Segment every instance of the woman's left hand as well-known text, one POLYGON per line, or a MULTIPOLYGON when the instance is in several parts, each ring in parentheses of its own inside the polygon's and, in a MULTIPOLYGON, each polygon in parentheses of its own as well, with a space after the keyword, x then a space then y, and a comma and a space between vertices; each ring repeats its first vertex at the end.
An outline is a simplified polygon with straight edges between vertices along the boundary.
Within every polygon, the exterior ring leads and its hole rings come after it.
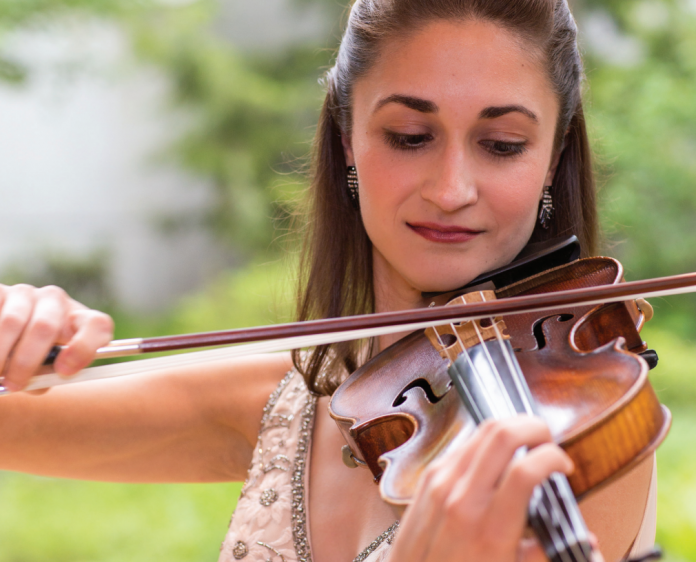
MULTIPOLYGON (((396 536, 389 560, 395 562, 540 562, 548 560, 536 539, 524 537, 527 521, 527 509, 534 488, 554 472, 570 473, 573 469, 573 462, 553 441, 547 425, 540 419, 527 416, 520 416, 507 420, 483 423, 471 438, 452 448, 429 465, 420 480, 412 503, 406 511, 396 536), (515 453, 521 447, 526 447, 530 450, 524 457, 516 457, 515 453)), ((604 562, 597 548, 593 562, 604 562)))

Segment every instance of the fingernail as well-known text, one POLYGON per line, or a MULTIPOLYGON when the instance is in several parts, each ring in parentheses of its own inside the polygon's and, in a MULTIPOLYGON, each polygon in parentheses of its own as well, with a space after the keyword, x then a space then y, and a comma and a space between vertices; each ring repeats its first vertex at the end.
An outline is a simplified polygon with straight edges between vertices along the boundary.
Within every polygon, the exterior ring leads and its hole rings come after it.
POLYGON ((597 549, 599 546, 599 542, 595 534, 594 533, 590 533, 589 535, 589 539, 591 546, 593 549, 597 549))

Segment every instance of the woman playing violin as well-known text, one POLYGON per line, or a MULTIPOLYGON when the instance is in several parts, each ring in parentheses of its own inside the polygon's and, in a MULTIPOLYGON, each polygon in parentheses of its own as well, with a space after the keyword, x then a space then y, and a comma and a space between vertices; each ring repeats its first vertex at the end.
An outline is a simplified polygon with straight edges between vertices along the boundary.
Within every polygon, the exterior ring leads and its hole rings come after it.
MULTIPOLYGON (((358 0, 353 7, 337 58, 326 79, 327 93, 316 137, 307 234, 302 263, 300 320, 429 306, 423 292, 448 292, 510 261, 531 241, 575 233, 586 256, 595 252, 596 230, 593 178, 581 99, 582 71, 573 19, 565 0, 358 0), (539 218, 544 197, 554 214, 539 218)), ((4 435, 2 468, 52 476, 130 482, 201 482, 247 480, 220 560, 409 561, 533 561, 546 559, 538 543, 525 532, 527 506, 534 486, 554 472, 572 472, 572 462, 553 442, 546 423, 528 416, 484 424, 470 440, 431 463, 396 531, 394 511, 382 501, 368 471, 347 469, 341 460, 342 436, 326 411, 330 395, 350 371, 399 338, 381 337, 369 345, 356 343, 319 347, 307 353, 267 355, 168 370, 144 376, 57 388, 39 397, 20 392, 56 341, 67 345, 55 362, 55 369, 68 377, 91 363, 96 349, 112 338, 112 322, 105 314, 87 309, 54 287, 17 286, 0 288, 0 358, 7 387, 17 392, 0 403, 4 435), (514 455, 523 445, 532 450, 523 458, 514 455)), ((651 459, 580 504, 606 560, 616 560, 651 542, 654 525, 648 499, 653 463, 651 459)))

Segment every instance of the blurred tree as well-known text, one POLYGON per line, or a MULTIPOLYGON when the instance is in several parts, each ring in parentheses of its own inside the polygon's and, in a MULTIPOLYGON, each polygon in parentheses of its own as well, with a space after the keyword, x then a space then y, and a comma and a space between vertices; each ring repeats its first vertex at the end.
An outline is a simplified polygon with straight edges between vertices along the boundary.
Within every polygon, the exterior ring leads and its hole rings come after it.
MULTIPOLYGON (((589 122, 603 177, 601 193, 601 215, 609 252, 621 259, 630 278, 641 278, 696 270, 696 254, 692 249, 696 244, 696 155, 696 105, 693 100, 696 83, 696 3, 676 0, 576 0, 581 31, 585 30, 586 59, 589 81, 589 122), (583 25, 592 15, 609 15, 619 34, 632 39, 636 48, 635 56, 623 62, 611 62, 599 55, 583 25)), ((678 312, 688 317, 691 333, 696 334, 696 322, 692 321, 696 307, 695 299, 683 298, 671 310, 670 317, 678 312)))
MULTIPOLYGON (((305 180, 300 171, 308 150, 321 98, 320 70, 329 64, 335 30, 327 30, 324 45, 298 44, 276 53, 262 55, 241 52, 214 29, 219 3, 214 0, 201 0, 181 6, 143 0, 0 0, 0 40, 6 30, 77 12, 118 18, 132 37, 135 50, 145 60, 163 70, 171 79, 174 89, 173 103, 188 110, 190 124, 183 134, 172 139, 172 156, 188 169, 210 180, 218 200, 206 221, 232 246, 251 250, 266 249, 291 214, 305 180)), ((609 56, 600 56, 586 32, 589 97, 588 115, 599 158, 605 173, 601 199, 602 217, 610 251, 624 261, 630 276, 635 278, 696 269, 696 256, 690 251, 696 242, 696 223, 691 217, 696 208, 696 191, 691 187, 696 179, 696 105, 691 102, 696 73, 696 3, 674 0, 573 0, 582 33, 591 16, 600 14, 610 19, 622 35, 633 39, 640 49, 633 61, 618 63, 609 56)), ((28 70, 3 56, 0 48, 0 79, 20 82, 28 70)), ((299 3, 317 3, 332 7, 337 17, 343 7, 332 0, 293 0, 299 3)))
POLYGON ((54 21, 58 18, 78 13, 105 16, 119 16, 143 4, 142 0, 0 0, 0 81, 7 83, 21 84, 27 76, 28 68, 21 62, 16 60, 2 49, 2 39, 9 32, 22 28, 40 25, 54 21))
POLYGON ((70 256, 60 255, 48 255, 44 261, 33 264, 33 267, 25 267, 15 266, 7 268, 2 271, 2 283, 9 285, 20 283, 26 283, 36 286, 56 285, 62 288, 75 299, 93 308, 105 311, 114 306, 114 300, 109 281, 107 255, 97 253, 86 258, 78 259, 70 256))
POLYGON ((320 69, 328 63, 329 53, 315 44, 291 46, 283 52, 261 55, 243 53, 212 30, 218 3, 200 1, 184 8, 164 10, 159 7, 140 13, 128 22, 137 52, 147 60, 164 69, 174 84, 175 102, 188 110, 193 118, 187 132, 173 142, 174 155, 185 167, 211 180, 216 192, 217 202, 207 221, 226 241, 238 248, 267 249, 277 231, 285 227, 304 182, 301 172, 310 144, 321 101, 320 69))
POLYGON ((58 17, 79 12, 107 15, 116 15, 143 5, 144 1, 138 0, 0 0, 0 29, 5 30, 36 23, 41 21, 52 20, 58 17))
POLYGON ((320 69, 327 64, 330 56, 323 44, 295 44, 283 51, 261 55, 241 51, 214 29, 220 1, 202 0, 183 4, 142 0, 0 0, 0 80, 21 85, 30 69, 2 51, 2 37, 9 31, 31 27, 77 15, 108 18, 119 23, 131 38, 134 50, 144 61, 161 69, 173 85, 173 105, 184 109, 190 118, 184 132, 172 138, 170 156, 185 168, 211 181, 217 200, 204 222, 237 251, 268 250, 277 234, 285 229, 304 184, 302 173, 321 101, 320 69))
MULTIPOLYGON (((313 45, 298 45, 280 54, 264 56, 244 55, 210 30, 216 14, 216 3, 200 2, 175 10, 154 9, 131 23, 139 54, 166 69, 176 85, 176 100, 193 111, 195 125, 175 143, 176 154, 187 167, 213 180, 219 203, 209 221, 227 240, 253 248, 267 246, 272 236, 268 217, 284 219, 292 212, 295 196, 304 184, 296 163, 306 156, 321 97, 318 69, 329 64, 330 52, 313 45)), ((604 177, 601 201, 602 214, 609 250, 624 262, 630 277, 636 278, 696 269, 696 256, 690 251, 696 240, 696 222, 691 218, 696 206, 694 151, 696 147, 696 105, 690 102, 696 78, 696 13, 692 3, 673 0, 574 0, 582 33, 588 15, 602 13, 613 21, 618 33, 632 39, 639 49, 632 61, 619 63, 588 48, 587 55, 589 82, 589 119, 604 177)), ((331 0, 295 0, 333 5, 337 14, 341 7, 331 0)))

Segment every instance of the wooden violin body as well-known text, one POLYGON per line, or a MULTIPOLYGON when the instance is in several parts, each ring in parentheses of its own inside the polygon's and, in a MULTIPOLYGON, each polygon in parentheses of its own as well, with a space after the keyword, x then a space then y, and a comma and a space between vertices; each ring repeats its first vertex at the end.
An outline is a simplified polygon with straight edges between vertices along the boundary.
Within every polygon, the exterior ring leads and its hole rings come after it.
MULTIPOLYGON (((646 319, 634 301, 594 306, 570 306, 556 310, 506 316, 507 333, 542 417, 547 421, 556 440, 573 459, 576 469, 568 479, 576 496, 580 498, 631 469, 654 451, 667 434, 671 419, 669 411, 660 404, 648 380, 648 364, 639 354, 647 349, 638 332, 646 319)), ((422 331, 415 332, 389 347, 351 375, 334 394, 329 409, 356 458, 365 462, 379 483, 383 499, 394 506, 405 506, 411 501, 418 478, 429 462, 442 453, 458 434, 474 431, 475 424, 452 387, 447 364, 422 331)), ((497 290, 498 299, 599 285, 618 284, 624 279, 622 266, 611 258, 587 258, 559 267, 497 290)))

